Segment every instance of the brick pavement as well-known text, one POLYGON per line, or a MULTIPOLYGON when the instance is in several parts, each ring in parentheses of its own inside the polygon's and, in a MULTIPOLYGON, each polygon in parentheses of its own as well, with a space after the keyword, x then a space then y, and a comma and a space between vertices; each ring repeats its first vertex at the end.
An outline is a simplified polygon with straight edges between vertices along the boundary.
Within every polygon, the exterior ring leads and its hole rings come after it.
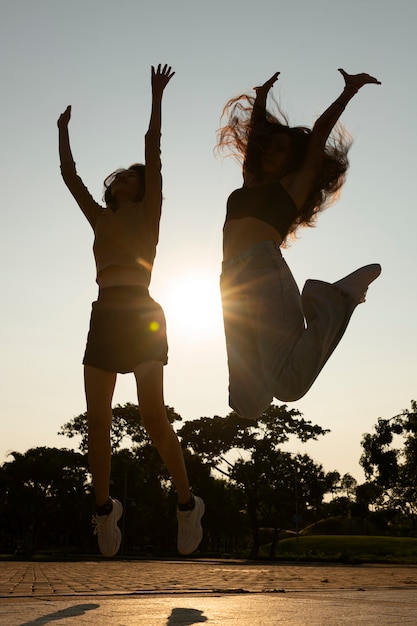
POLYGON ((308 564, 258 563, 230 560, 197 560, 187 559, 174 561, 145 560, 135 561, 104 560, 73 562, 0 562, 0 598, 28 598, 37 597, 133 595, 139 594, 208 593, 212 592, 231 593, 245 592, 262 593, 277 591, 325 591, 336 590, 417 589, 417 566, 400 566, 368 565, 352 566, 336 564, 308 564))

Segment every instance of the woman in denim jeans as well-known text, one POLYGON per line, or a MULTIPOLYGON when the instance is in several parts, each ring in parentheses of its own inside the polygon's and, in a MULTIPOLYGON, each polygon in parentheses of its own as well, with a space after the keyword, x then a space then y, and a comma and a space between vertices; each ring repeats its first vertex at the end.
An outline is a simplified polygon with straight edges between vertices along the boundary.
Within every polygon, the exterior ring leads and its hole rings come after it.
POLYGON ((345 180, 348 164, 349 139, 335 127, 344 108, 355 94, 366 84, 381 84, 366 73, 351 75, 340 69, 346 85, 340 95, 318 119, 312 128, 290 127, 281 111, 274 115, 266 109, 267 95, 279 76, 279 71, 261 86, 255 88, 256 97, 243 95, 228 101, 223 113, 228 116, 228 122, 219 132, 218 148, 228 150, 243 162, 243 186, 229 196, 224 230, 221 286, 225 332, 229 371, 229 405, 242 417, 256 420, 275 398, 285 402, 297 400, 306 394, 343 335, 355 307, 364 300, 368 285, 380 275, 381 267, 377 264, 367 265, 333 284, 309 279, 300 293, 280 249, 299 227, 313 225, 319 213, 335 199, 345 180))

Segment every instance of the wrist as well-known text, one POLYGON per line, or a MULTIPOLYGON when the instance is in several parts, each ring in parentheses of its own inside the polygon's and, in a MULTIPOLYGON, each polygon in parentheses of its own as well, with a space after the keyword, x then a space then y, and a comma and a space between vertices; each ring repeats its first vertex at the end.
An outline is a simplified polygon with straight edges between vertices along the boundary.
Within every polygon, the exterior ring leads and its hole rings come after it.
POLYGON ((344 90, 350 94, 354 95, 355 94, 359 91, 359 87, 356 86, 352 84, 346 84, 344 90))
POLYGON ((256 90, 256 101, 257 105, 266 105, 267 97, 268 99, 268 94, 269 90, 264 90, 260 89, 262 90, 256 90))
POLYGON ((254 89, 257 95, 264 96, 266 96, 268 93, 270 89, 270 87, 263 85, 258 86, 254 87, 254 89))

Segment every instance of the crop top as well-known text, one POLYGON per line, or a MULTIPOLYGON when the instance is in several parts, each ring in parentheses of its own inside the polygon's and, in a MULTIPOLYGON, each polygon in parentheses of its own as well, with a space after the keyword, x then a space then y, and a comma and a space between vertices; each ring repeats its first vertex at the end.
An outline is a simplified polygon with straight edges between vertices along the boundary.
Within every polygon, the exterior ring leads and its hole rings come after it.
POLYGON ((100 285, 100 272, 111 266, 139 270, 138 284, 149 286, 159 235, 159 226, 162 202, 162 187, 160 149, 160 131, 148 131, 145 137, 145 195, 141 202, 121 202, 116 211, 103 207, 96 202, 78 175, 73 161, 61 162, 61 173, 68 188, 92 227, 95 235, 93 248, 97 273, 96 281, 100 285))
POLYGON ((297 209, 294 202, 286 190, 279 181, 274 181, 257 186, 244 186, 232 192, 228 199, 227 203, 226 222, 247 217, 252 217, 265 222, 270 225, 278 231, 284 241, 288 233, 290 227, 297 215, 297 209))

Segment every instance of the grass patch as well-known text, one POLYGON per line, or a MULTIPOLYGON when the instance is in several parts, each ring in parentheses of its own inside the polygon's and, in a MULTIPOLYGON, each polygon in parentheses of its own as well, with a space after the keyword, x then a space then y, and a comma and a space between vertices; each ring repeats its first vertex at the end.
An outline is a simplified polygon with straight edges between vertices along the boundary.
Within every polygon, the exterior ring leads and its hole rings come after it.
MULTIPOLYGON (((403 563, 412 564, 417 563, 417 538, 403 537, 368 536, 344 535, 312 535, 308 536, 301 536, 282 540, 277 543, 275 554, 275 558, 286 560, 300 559, 307 561, 338 561, 348 563, 403 563)), ((260 556, 269 556, 270 545, 266 545, 261 548, 260 556)))

